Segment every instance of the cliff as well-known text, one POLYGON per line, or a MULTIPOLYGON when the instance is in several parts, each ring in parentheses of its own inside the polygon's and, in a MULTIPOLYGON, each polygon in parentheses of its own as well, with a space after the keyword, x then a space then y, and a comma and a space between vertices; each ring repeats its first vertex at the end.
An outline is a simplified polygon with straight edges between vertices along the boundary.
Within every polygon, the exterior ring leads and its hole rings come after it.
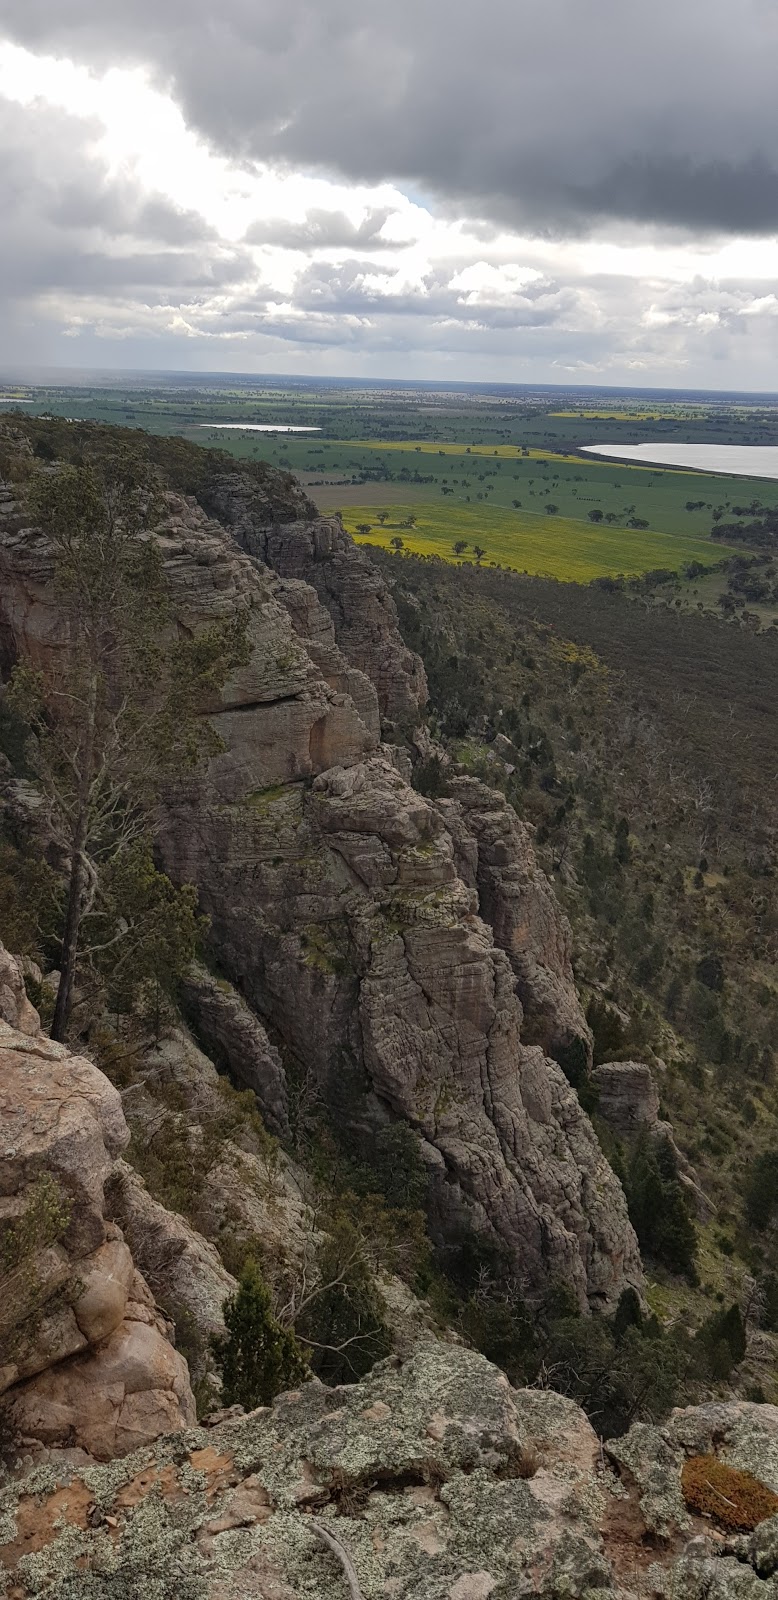
MULTIPOLYGON (((165 865, 175 879, 194 882, 211 923, 212 949, 252 1010, 314 1081, 342 1127, 351 1127, 364 1150, 388 1120, 399 1117, 412 1132, 429 1175, 431 1229, 441 1241, 471 1231, 493 1241, 530 1298, 541 1296, 553 1275, 567 1280, 582 1308, 613 1306, 625 1284, 642 1285, 641 1266, 622 1191, 563 1072, 543 1050, 590 1049, 569 961, 569 930, 532 854, 531 838, 502 800, 482 785, 455 784, 453 800, 436 806, 410 788, 408 754, 380 740, 380 720, 393 739, 418 721, 425 690, 422 667, 401 642, 386 586, 335 521, 274 520, 238 474, 209 488, 210 518, 195 498, 168 493, 164 520, 152 530, 162 553, 177 627, 192 635, 216 619, 244 615, 251 655, 207 708, 224 747, 197 780, 181 782, 168 796, 158 835, 165 865)), ((0 490, 0 656, 40 662, 57 644, 58 615, 50 551, 9 486, 0 490)), ((272 1090, 262 1103, 282 1128, 284 1089, 274 1062, 272 1090)))

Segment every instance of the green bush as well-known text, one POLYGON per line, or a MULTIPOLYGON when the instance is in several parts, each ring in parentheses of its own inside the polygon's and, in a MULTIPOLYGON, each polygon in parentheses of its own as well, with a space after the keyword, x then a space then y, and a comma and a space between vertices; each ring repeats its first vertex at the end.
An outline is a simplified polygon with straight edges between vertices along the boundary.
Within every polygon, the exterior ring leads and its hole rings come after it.
POLYGON ((328 1384, 356 1382, 379 1360, 388 1355, 391 1349, 391 1336, 385 1323, 362 1238, 354 1224, 346 1217, 335 1217, 317 1262, 321 1286, 296 1324, 300 1340, 311 1345, 311 1366, 318 1377, 328 1384))
POLYGON ((626 1186, 629 1214, 642 1249, 673 1272, 684 1275, 692 1282, 696 1281, 696 1232, 690 1213, 687 1197, 677 1177, 677 1165, 671 1148, 667 1140, 651 1141, 643 1138, 635 1147, 628 1164, 626 1186))
POLYGON ((778 1152, 765 1152, 754 1161, 745 1194, 745 1206, 747 1221, 753 1227, 759 1230, 765 1229, 770 1222, 778 1205, 778 1152))
POLYGON ((228 1406, 239 1403, 248 1411, 270 1403, 278 1393, 298 1386, 310 1377, 310 1370, 294 1334, 280 1325, 274 1315, 270 1295, 257 1264, 252 1257, 245 1263, 236 1293, 228 1298, 224 1305, 225 1337, 213 1340, 214 1357, 221 1374, 223 1403, 228 1406))

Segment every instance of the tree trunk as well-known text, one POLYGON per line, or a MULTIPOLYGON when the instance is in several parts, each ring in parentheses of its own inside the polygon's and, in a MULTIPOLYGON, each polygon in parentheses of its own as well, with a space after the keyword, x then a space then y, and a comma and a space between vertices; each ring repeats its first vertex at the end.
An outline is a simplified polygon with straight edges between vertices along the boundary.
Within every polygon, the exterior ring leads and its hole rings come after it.
POLYGON ((83 852, 86 839, 86 812, 79 818, 78 835, 74 841, 65 926, 63 937, 60 970, 60 978, 50 1036, 54 1041, 64 1042, 69 1017, 75 978, 80 928, 82 918, 85 881, 83 852))

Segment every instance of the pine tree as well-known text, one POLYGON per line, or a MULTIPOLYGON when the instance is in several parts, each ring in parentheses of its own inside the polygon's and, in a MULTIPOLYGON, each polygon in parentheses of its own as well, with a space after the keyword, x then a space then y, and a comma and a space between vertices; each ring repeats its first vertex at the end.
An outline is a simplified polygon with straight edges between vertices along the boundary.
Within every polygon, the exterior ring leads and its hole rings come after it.
POLYGON ((236 1293, 228 1298, 224 1305, 225 1338, 213 1340, 213 1351, 222 1376, 222 1398, 225 1405, 240 1404, 248 1411, 270 1403, 277 1394, 305 1382, 310 1376, 309 1368, 294 1334, 280 1325, 274 1315, 270 1295, 257 1263, 249 1257, 243 1268, 236 1293))

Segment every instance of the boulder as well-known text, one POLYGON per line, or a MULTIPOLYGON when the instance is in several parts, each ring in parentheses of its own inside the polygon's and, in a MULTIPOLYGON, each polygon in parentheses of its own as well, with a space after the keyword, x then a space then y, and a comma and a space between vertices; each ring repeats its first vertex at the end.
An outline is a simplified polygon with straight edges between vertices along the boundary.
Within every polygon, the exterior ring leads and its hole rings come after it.
POLYGON ((0 945, 0 972, 10 975, 4 986, 4 1013, 24 1022, 27 1032, 0 1021, 0 1232, 4 1245, 0 1287, 0 1390, 7 1427, 24 1435, 51 1443, 75 1441, 95 1455, 108 1456, 195 1420, 194 1405, 185 1363, 168 1342, 166 1329, 120 1231, 106 1216, 105 1187, 129 1138, 118 1091, 90 1061, 47 1039, 12 976, 20 970, 0 945), (100 1398, 97 1415, 94 1402, 107 1383, 111 1390, 100 1398), (117 1377, 122 1360, 131 1376, 117 1377))

